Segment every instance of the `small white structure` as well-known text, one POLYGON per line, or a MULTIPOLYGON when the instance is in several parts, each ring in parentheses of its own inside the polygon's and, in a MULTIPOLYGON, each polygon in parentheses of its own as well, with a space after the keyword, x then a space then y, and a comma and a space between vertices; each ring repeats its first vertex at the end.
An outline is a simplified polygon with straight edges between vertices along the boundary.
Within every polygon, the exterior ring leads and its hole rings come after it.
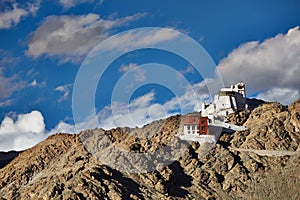
POLYGON ((213 103, 211 104, 202 103, 202 116, 206 116, 210 119, 210 123, 214 123, 216 119, 217 120, 223 122, 226 117, 230 114, 235 112, 244 110, 247 107, 246 102, 246 96, 245 85, 242 81, 238 83, 229 87, 231 88, 222 88, 217 95, 215 95, 213 103))

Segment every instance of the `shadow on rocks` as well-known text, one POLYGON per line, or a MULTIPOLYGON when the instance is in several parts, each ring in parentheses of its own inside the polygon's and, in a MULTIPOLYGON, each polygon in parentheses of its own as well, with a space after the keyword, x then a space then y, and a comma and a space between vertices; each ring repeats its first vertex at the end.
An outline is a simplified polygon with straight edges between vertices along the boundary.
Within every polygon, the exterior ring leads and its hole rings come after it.
POLYGON ((169 165, 169 167, 173 173, 172 173, 173 175, 170 181, 166 183, 167 187, 167 191, 169 194, 169 195, 177 197, 182 197, 180 198, 186 197, 189 192, 181 187, 191 187, 192 185, 192 177, 186 174, 185 175, 184 169, 183 169, 178 161, 176 161, 169 165))

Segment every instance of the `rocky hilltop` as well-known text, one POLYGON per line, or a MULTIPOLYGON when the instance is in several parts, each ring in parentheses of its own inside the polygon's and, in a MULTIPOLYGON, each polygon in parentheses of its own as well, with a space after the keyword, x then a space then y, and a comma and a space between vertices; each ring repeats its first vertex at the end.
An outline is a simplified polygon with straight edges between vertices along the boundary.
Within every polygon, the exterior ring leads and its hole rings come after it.
POLYGON ((232 123, 245 125, 248 129, 230 134, 223 133, 216 146, 209 144, 200 145, 193 142, 189 144, 180 141, 174 136, 181 131, 181 116, 174 116, 164 120, 156 121, 141 128, 120 128, 109 130, 96 129, 84 131, 77 135, 63 134, 58 134, 51 136, 44 141, 21 153, 7 165, 0 170, 0 199, 300 199, 300 173, 300 99, 288 107, 277 103, 265 103, 256 108, 231 115, 228 120, 232 123), (161 154, 152 152, 159 152, 160 149, 164 149, 165 156, 170 158, 168 165, 159 165, 161 154), (124 155, 113 153, 117 149, 137 155, 129 158, 124 155), (150 171, 143 171, 142 167, 147 164, 155 167, 150 171), (170 162, 175 155, 179 155, 175 161, 170 162), (113 167, 108 163, 118 163, 113 167))

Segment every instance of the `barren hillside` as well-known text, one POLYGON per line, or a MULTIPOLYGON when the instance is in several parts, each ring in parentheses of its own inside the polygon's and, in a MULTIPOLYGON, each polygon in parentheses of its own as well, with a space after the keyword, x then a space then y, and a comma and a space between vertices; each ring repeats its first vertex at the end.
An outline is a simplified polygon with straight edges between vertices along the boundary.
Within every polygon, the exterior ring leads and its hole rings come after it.
POLYGON ((216 146, 182 142, 174 136, 181 131, 181 116, 174 116, 167 119, 154 122, 141 128, 120 128, 109 130, 96 129, 84 131, 77 135, 63 134, 57 134, 50 137, 33 147, 21 153, 0 171, 0 199, 242 199, 299 199, 300 177, 300 99, 287 107, 277 103, 266 103, 252 110, 232 115, 228 121, 247 126, 246 130, 236 132, 232 134, 222 134, 216 146), (152 170, 145 170, 145 166, 152 170))

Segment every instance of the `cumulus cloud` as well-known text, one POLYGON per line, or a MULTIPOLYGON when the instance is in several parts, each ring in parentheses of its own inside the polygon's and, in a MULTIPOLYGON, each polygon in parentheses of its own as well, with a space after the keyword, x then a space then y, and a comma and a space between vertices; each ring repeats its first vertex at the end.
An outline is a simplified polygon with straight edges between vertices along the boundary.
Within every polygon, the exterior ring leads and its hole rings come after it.
MULTIPOLYGON (((45 129, 45 124, 43 115, 39 110, 34 110, 30 112, 23 114, 17 114, 13 112, 8 113, 2 121, 0 125, 0 151, 6 151, 15 150, 19 151, 27 149, 44 140, 49 136, 54 134, 63 132, 64 133, 77 133, 74 125, 71 125, 64 122, 59 122, 56 127, 49 131, 45 129)), ((83 128, 87 128, 86 126, 83 128)))
POLYGON ((256 98, 261 99, 265 101, 272 102, 279 102, 285 105, 288 105, 298 99, 300 96, 299 90, 295 89, 287 88, 272 88, 272 89, 265 91, 267 92, 262 92, 258 94, 256 98))
POLYGON ((125 24, 131 21, 138 19, 145 14, 134 14, 136 15, 115 19, 102 19, 98 14, 88 14, 86 15, 82 15, 48 16, 42 24, 31 35, 31 39, 29 40, 28 47, 26 54, 35 58, 44 55, 60 58, 60 62, 69 62, 67 61, 77 62, 81 60, 93 47, 103 40, 107 38, 111 29, 125 24))
POLYGON ((3 12, 0 12, 0 29, 9 29, 13 26, 19 23, 22 17, 25 17, 31 14, 34 16, 38 9, 39 9, 40 1, 36 1, 32 3, 28 3, 24 6, 21 7, 19 4, 13 1, 4 1, 4 3, 6 2, 10 3, 14 2, 12 5, 12 9, 10 9, 1 4, 0 5, 4 6, 3 12))
POLYGON ((10 117, 6 116, 1 123, 0 128, 0 151, 17 150, 23 150, 32 146, 37 143, 46 138, 45 127, 44 119, 42 115, 39 111, 35 110, 31 112, 26 114, 20 114, 17 116, 17 120, 14 121, 14 119, 10 117))
POLYGON ((272 38, 267 39, 262 42, 254 41, 243 44, 234 50, 225 58, 220 62, 217 68, 221 73, 226 86, 242 80, 246 83, 248 94, 259 92, 261 97, 269 100, 272 95, 272 99, 277 99, 283 102, 288 103, 292 102, 295 98, 299 98, 300 72, 300 33, 298 25, 297 27, 291 29, 285 34, 279 34, 272 38), (284 97, 282 93, 290 94, 284 97))

